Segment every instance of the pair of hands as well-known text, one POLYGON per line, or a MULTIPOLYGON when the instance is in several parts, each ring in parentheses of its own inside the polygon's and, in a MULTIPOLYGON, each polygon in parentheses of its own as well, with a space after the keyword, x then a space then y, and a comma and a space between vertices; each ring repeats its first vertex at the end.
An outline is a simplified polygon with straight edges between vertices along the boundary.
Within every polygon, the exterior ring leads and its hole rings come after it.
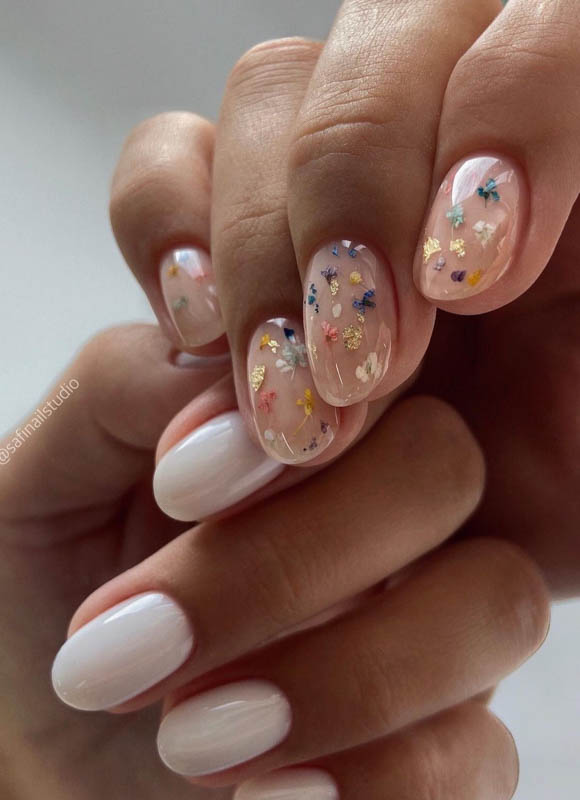
MULTIPOLYGON (((509 796, 515 778, 514 744, 481 704, 463 701, 495 682, 537 646, 546 626, 546 597, 533 568, 521 552, 496 541, 464 543, 439 550, 388 590, 361 597, 349 616, 228 664, 323 609, 348 598, 408 564, 450 535, 473 509, 481 491, 481 462, 471 438, 454 414, 434 401, 410 400, 380 421, 364 444, 303 486, 235 519, 202 526, 170 542, 179 529, 155 511, 149 489, 151 452, 162 429, 177 411, 221 376, 223 367, 209 361, 184 370, 169 362, 167 345, 150 329, 127 329, 97 339, 70 370, 81 386, 45 429, 23 447, 2 472, 4 630, 8 652, 19 656, 7 668, 6 715, 15 724, 3 748, 13 760, 19 797, 31 795, 39 780, 59 797, 64 783, 75 797, 93 796, 92 770, 99 774, 99 794, 108 786, 125 785, 135 763, 133 791, 152 797, 164 789, 176 797, 192 795, 159 770, 150 745, 155 723, 148 714, 129 729, 122 719, 72 718, 55 707, 45 676, 69 611, 87 592, 135 563, 141 564, 106 587, 80 609, 75 628, 120 600, 143 591, 161 590, 178 600, 194 625, 196 650, 178 673, 141 698, 145 703, 185 686, 187 693, 245 678, 273 683, 291 701, 293 721, 291 735, 271 753, 210 781, 239 781, 273 767, 303 760, 322 768, 340 785, 341 797, 360 796, 362 774, 369 797, 444 786, 477 797, 496 785, 499 796, 509 796), (478 745, 482 755, 477 771, 462 771, 468 751, 478 745), (446 708, 439 716, 416 724, 412 736, 394 731, 446 708), (373 740, 338 759, 321 755, 373 740), (85 760, 81 766, 65 756, 73 743, 85 760), (42 642, 38 636, 38 618, 50 610, 42 642), (357 520, 352 530, 343 531, 344 517, 357 520), (168 546, 143 564, 139 563, 166 542, 168 546), (442 755, 435 742, 447 744, 442 755)), ((490 464, 487 499, 469 526, 480 535, 501 533, 527 544, 559 591, 571 592, 578 578, 574 558, 574 467, 575 333, 574 217, 549 268, 526 298, 496 314, 478 319, 445 319, 432 344, 421 381, 426 389, 448 396, 473 424, 490 464), (556 527, 560 538, 556 546, 547 533, 556 527), (551 409, 538 433, 538 415, 551 409)), ((194 401, 173 430, 173 439, 220 411, 233 408, 232 389, 226 379, 194 401)), ((163 231, 166 217, 148 218, 149 228, 163 231)), ((148 247, 138 236, 134 248, 148 247)))

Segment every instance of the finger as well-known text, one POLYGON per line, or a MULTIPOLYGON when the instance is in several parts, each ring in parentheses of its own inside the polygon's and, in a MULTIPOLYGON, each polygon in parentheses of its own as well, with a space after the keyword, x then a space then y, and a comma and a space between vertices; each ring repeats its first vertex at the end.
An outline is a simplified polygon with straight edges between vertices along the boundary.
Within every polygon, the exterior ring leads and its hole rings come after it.
POLYGON ((121 497, 139 478, 151 471, 156 440, 173 415, 192 397, 223 376, 229 368, 229 361, 217 357, 197 360, 189 369, 177 366, 171 357, 171 348, 156 326, 133 325, 110 329, 97 335, 82 351, 31 415, 2 440, 0 451, 8 453, 9 459, 0 469, 0 505, 5 519, 30 519, 32 529, 34 518, 52 516, 55 534, 66 535, 59 527, 59 514, 86 506, 95 507, 121 497))
POLYGON ((369 439, 309 481, 238 516, 191 530, 138 566, 104 586, 84 603, 73 620, 71 632, 78 631, 62 649, 55 666, 56 689, 66 702, 81 708, 106 708, 136 698, 126 709, 144 706, 191 678, 245 653, 332 606, 366 590, 445 539, 474 509, 482 492, 483 470, 480 452, 465 426, 450 408, 431 398, 406 401, 379 422, 369 439), (164 651, 168 628, 157 623, 159 603, 174 622, 181 637, 184 615, 195 634, 195 652, 185 654, 183 666, 173 675, 161 674, 156 654, 164 651), (127 614, 123 630, 94 619, 99 613, 122 621, 124 617, 115 610, 123 601, 138 610, 144 604, 144 614, 127 614), (433 483, 433 464, 437 464, 437 482, 433 483), (144 655, 136 659, 136 647, 144 655))
POLYGON ((519 773, 519 761, 513 737, 502 723, 487 709, 474 702, 468 702, 419 723, 398 734, 316 762, 270 773, 244 783, 237 789, 233 800, 358 800, 399 800, 404 797, 425 800, 444 797, 448 800, 510 800, 514 793, 519 773))
POLYGON ((229 785, 283 766, 287 766, 370 742, 459 703, 488 688, 532 654, 546 635, 549 612, 549 595, 535 564, 521 551, 500 540, 482 539, 451 545, 432 555, 409 579, 357 611, 326 626, 283 641, 182 688, 168 703, 172 708, 162 721, 157 741, 161 757, 170 768, 207 786, 229 785))
POLYGON ((213 253, 221 300, 231 346, 239 408, 253 434, 271 457, 287 464, 318 463, 336 456, 355 438, 366 416, 366 405, 344 414, 327 405, 316 393, 308 365, 301 319, 301 292, 287 220, 286 165, 290 131, 321 47, 317 42, 291 39, 265 43, 247 52, 232 71, 224 97, 216 144, 212 217, 213 253))
POLYGON ((455 63, 500 9, 498 0, 464 4, 458 0, 387 0, 378 4, 373 0, 347 0, 343 5, 316 68, 297 122, 290 151, 289 216, 293 239, 304 281, 305 325, 315 383, 323 398, 334 405, 344 406, 388 393, 417 368, 428 344, 435 313, 413 287, 412 262, 429 189, 441 106, 447 81, 455 63))
POLYGON ((435 187, 442 182, 426 220, 425 235, 415 261, 416 282, 423 294, 444 309, 460 313, 479 313, 496 308, 516 298, 534 282, 551 256, 580 189, 579 141, 580 125, 577 97, 580 66, 577 5, 572 2, 541 4, 520 0, 514 0, 459 61, 449 81, 441 121, 434 175, 435 187))
MULTIPOLYGON (((215 133, 213 125, 206 120, 190 113, 167 113, 149 119, 135 128, 126 141, 112 182, 110 212, 113 230, 125 259, 146 293, 165 333, 178 348, 191 351, 220 339, 225 330, 220 310, 210 256, 210 215, 212 159, 215 133)), ((202 352, 215 352, 226 349, 225 340, 202 352)))

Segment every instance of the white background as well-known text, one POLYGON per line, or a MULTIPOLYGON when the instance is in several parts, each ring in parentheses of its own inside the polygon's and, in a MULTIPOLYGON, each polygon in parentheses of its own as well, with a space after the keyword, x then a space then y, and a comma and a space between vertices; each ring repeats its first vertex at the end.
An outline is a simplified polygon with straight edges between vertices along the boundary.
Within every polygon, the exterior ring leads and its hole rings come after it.
MULTIPOLYGON (((227 71, 245 49, 266 38, 296 34, 324 37, 338 4, 337 0, 158 0, 0 0, 0 235, 2 282, 0 329, 0 363, 3 377, 0 398, 0 430, 12 429, 85 339, 102 327, 122 321, 152 318, 146 301, 117 253, 109 228, 106 209, 109 179, 124 136, 135 123, 152 114, 169 109, 191 109, 215 119, 227 71)), ((550 636, 543 650, 501 686, 493 706, 515 734, 523 761, 518 800, 556 800, 577 797, 580 784, 580 694, 576 680, 580 658, 580 602, 555 608, 550 636)))

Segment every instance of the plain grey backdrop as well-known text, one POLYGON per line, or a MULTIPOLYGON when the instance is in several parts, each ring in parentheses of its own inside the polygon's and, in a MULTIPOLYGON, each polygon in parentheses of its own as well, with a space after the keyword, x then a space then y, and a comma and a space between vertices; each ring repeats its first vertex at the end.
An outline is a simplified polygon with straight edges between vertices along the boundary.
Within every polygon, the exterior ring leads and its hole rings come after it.
MULTIPOLYGON (((117 251, 107 223, 108 182, 124 136, 139 120, 163 110, 190 109, 215 119, 227 73, 244 50, 263 39, 298 34, 324 38, 338 5, 337 0, 164 0, 0 0, 0 232, 2 277, 0 430, 13 430, 84 340, 100 328, 124 321, 153 318, 145 300, 117 251)), ((580 655, 580 601, 557 606, 546 647, 499 687, 493 706, 515 735, 523 762, 517 800, 561 800, 577 797, 580 783, 580 693, 578 682, 580 655)))

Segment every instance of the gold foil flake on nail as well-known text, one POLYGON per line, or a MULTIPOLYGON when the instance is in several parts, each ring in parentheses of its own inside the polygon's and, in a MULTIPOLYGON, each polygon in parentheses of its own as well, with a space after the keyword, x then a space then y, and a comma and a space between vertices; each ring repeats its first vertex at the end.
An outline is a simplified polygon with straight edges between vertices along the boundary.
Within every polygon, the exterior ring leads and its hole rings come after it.
POLYGON ((181 296, 172 302, 172 306, 173 310, 178 311, 188 306, 188 300, 186 296, 181 296))
POLYGON ((338 293, 340 286, 339 287, 339 282, 337 278, 332 278, 329 283, 329 285, 330 291, 332 296, 334 296, 338 293))
POLYGON ((365 316, 362 312, 358 311, 356 315, 357 319, 360 322, 358 323, 364 324, 365 322, 365 316))
POLYGON ((317 347, 314 343, 310 343, 308 347, 312 358, 315 362, 318 358, 318 351, 317 347))
POLYGON ((351 325, 344 329, 342 333, 344 346, 349 351, 355 351, 359 349, 362 341, 363 332, 361 327, 355 325, 351 325))
POLYGON ((265 333, 261 338, 259 347, 261 351, 264 347, 268 346, 275 355, 277 350, 280 346, 278 342, 270 337, 269 333, 265 333))
POLYGON ((174 277, 178 275, 179 271, 179 270, 178 266, 174 263, 168 267, 167 273, 169 277, 174 277))
POLYGON ((426 264, 432 256, 436 253, 441 251, 441 247, 440 242, 438 239, 432 237, 428 237, 424 243, 423 248, 423 253, 424 263, 426 264))
POLYGON ((478 284, 482 277, 482 270, 479 269, 467 276, 467 281, 473 288, 478 284))
POLYGON ((250 375, 249 381, 252 388, 254 392, 258 392, 264 382, 266 370, 266 366, 257 364, 253 368, 250 375))
POLYGON ((462 258, 466 255, 465 241, 460 238, 451 241, 449 247, 450 251, 455 253, 458 258, 462 258))
POLYGON ((351 285, 357 285, 361 283, 362 282, 362 278, 361 273, 355 270, 351 272, 349 276, 349 280, 351 285))

